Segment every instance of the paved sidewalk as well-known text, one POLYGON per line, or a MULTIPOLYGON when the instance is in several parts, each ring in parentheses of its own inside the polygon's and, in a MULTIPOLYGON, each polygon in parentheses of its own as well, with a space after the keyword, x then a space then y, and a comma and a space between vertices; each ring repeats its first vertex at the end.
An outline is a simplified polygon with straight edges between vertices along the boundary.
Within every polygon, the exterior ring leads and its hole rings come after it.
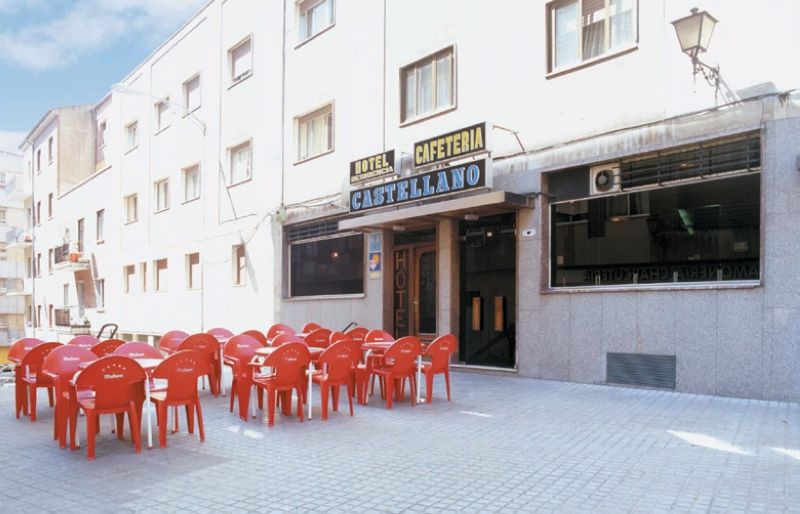
POLYGON ((109 433, 110 420, 104 417, 95 462, 88 462, 84 451, 61 451, 52 439, 52 412, 41 394, 39 422, 13 418, 13 386, 0 387, 0 489, 3 512, 268 512, 610 512, 800 512, 800 405, 743 400, 635 389, 454 373, 454 400, 448 404, 439 388, 433 404, 411 408, 407 401, 387 412, 376 395, 368 407, 357 407, 354 418, 335 412, 327 423, 320 420, 318 396, 311 423, 277 417, 275 428, 267 429, 263 417, 243 423, 227 411, 227 398, 202 397, 206 430, 206 443, 184 432, 168 436, 168 449, 145 450, 139 456, 109 433))

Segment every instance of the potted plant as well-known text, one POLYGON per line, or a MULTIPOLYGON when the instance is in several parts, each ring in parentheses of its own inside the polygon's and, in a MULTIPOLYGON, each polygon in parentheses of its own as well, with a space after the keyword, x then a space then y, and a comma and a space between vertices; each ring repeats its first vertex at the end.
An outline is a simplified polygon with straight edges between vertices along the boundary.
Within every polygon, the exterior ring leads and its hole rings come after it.
POLYGON ((73 242, 70 246, 69 259, 69 261, 74 263, 79 261, 77 260, 79 260, 81 256, 81 252, 79 251, 78 244, 73 242))

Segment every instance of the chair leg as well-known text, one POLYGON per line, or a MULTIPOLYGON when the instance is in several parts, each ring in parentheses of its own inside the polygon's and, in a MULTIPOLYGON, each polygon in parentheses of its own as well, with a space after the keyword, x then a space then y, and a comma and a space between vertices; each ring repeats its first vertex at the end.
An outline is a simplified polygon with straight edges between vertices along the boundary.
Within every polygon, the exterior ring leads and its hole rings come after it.
POLYGON ((70 403, 68 405, 68 417, 70 437, 70 450, 73 451, 77 449, 76 439, 77 423, 78 419, 79 411, 76 401, 71 393, 70 403))
MULTIPOLYGON (((287 391, 282 391, 278 393, 281 397, 281 402, 282 414, 286 416, 291 416, 291 390, 287 391)), ((303 400, 303 396, 298 388, 298 398, 302 403, 306 403, 303 400)))
POLYGON ((200 438, 200 442, 203 443, 205 439, 204 428, 202 416, 201 404, 200 403, 199 398, 195 398, 194 405, 196 412, 197 418, 197 422, 200 438))
POLYGON ((194 431, 194 410, 192 404, 185 404, 185 410, 188 428, 188 433, 193 435, 194 431))
POLYGON ((334 412, 338 412, 339 397, 340 387, 339 385, 333 385, 329 387, 333 388, 332 389, 331 392, 333 404, 333 410, 334 412))
POLYGON ((229 407, 229 412, 233 413, 234 401, 234 397, 237 396, 237 381, 235 373, 232 381, 230 390, 229 407))
POLYGON ((165 448, 166 444, 168 425, 168 408, 165 402, 156 402, 157 419, 159 430, 159 448, 165 448))
POLYGON ((116 413, 116 427, 117 437, 119 440, 123 440, 124 422, 124 413, 116 413))
POLYGON ((386 405, 387 409, 392 409, 392 404, 394 384, 394 378, 388 378, 381 381, 385 382, 386 392, 386 405))
MULTIPOLYGON (((301 387, 297 387, 298 398, 297 403, 298 414, 300 419, 300 423, 304 421, 304 413, 302 397, 301 391, 305 388, 301 387)), ((291 402, 291 391, 288 391, 287 398, 288 396, 287 403, 290 404, 291 402)))
POLYGON ((320 383, 320 389, 321 407, 322 411, 321 418, 323 420, 328 420, 328 402, 330 387, 325 383, 320 383))
POLYGON ((395 396, 396 401, 401 402, 404 398, 404 393, 406 382, 406 378, 399 378, 401 379, 396 379, 395 386, 399 386, 396 390, 395 396))
MULTIPOLYGON (((243 420, 248 420, 248 413, 252 383, 246 382, 244 380, 239 384, 237 384, 237 391, 239 406, 239 418, 243 420)), ((231 390, 230 394, 232 399, 234 394, 234 390, 231 390)))
POLYGON ((273 428, 274 424, 275 412, 274 414, 276 399, 278 393, 277 391, 268 389, 267 392, 267 399, 268 421, 268 426, 273 428))
POLYGON ((446 388, 448 402, 449 401, 451 400, 450 383, 450 380, 449 369, 446 369, 444 373, 446 388))
POLYGON ((433 373, 427 371, 425 372, 426 390, 426 403, 429 404, 432 402, 433 384, 433 373))
POLYGON ((412 407, 416 405, 416 384, 414 379, 409 377, 410 393, 412 407))
POLYGON ((141 453, 141 440, 140 423, 137 411, 138 409, 135 404, 130 404, 128 412, 129 419, 131 426, 131 430, 132 438, 134 443, 135 453, 141 453))
POLYGON ((48 387, 47 389, 48 395, 49 405, 51 408, 54 407, 54 402, 53 387, 48 387))
POLYGON ((29 383, 28 387, 29 391, 30 403, 30 418, 31 422, 36 422, 37 393, 37 389, 35 385, 30 385, 29 383))
POLYGON ((353 415, 353 385, 350 381, 346 384, 347 388, 347 393, 349 405, 350 413, 351 418, 353 415))
POLYGON ((87 460, 95 460, 95 444, 96 432, 97 416, 92 412, 87 412, 85 418, 86 418, 87 434, 87 460))

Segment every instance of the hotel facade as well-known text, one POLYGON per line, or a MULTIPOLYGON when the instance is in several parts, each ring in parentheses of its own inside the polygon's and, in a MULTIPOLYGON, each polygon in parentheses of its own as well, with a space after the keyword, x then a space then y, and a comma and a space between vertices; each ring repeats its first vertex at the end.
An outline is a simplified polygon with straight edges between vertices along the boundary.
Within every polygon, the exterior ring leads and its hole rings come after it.
POLYGON ((23 143, 33 244, 23 250, 30 264, 28 334, 59 341, 115 322, 123 339, 155 342, 166 330, 262 329, 277 321, 297 327, 310 320, 338 330, 354 324, 427 339, 449 332, 460 338, 455 363, 466 368, 559 380, 658 387, 698 393, 785 400, 800 399, 800 277, 794 261, 798 253, 800 102, 800 71, 763 57, 799 38, 791 23, 800 9, 789 2, 769 2, 750 13, 721 0, 709 0, 702 6, 720 20, 705 60, 717 59, 732 91, 709 87, 681 51, 670 22, 689 13, 688 1, 589 0, 480 2, 467 1, 213 0, 93 105, 56 108, 45 114, 23 143))

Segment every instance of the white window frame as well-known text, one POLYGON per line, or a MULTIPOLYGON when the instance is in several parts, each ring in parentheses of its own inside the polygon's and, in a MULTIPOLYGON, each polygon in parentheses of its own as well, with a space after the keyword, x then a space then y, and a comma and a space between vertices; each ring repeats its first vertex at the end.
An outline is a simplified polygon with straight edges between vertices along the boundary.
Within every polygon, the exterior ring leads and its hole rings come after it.
POLYGON ((254 61, 253 57, 254 51, 254 39, 252 33, 244 38, 228 50, 228 72, 230 85, 235 85, 253 75, 253 67, 254 61), (250 46, 249 57, 249 66, 247 70, 243 71, 237 75, 235 72, 235 65, 236 63, 234 57, 235 52, 248 42, 250 46))
POLYGON ((326 31, 335 25, 336 21, 336 16, 335 12, 336 0, 305 0, 298 2, 297 18, 298 20, 298 39, 299 43, 303 43, 326 31), (327 22, 324 26, 317 27, 317 30, 313 33, 309 31, 309 21, 308 14, 313 12, 316 9, 320 8, 323 4, 327 4, 329 16, 327 22))
POLYGON ((183 203, 187 203, 200 198, 201 194, 200 171, 200 164, 196 163, 182 169, 182 177, 184 196, 183 203), (196 172, 196 194, 190 197, 190 191, 188 183, 189 172, 196 172))
POLYGON ((134 120, 125 126, 126 152, 128 152, 138 148, 138 120, 134 120), (131 139, 131 132, 134 135, 131 139))
POLYGON ((296 143, 297 151, 297 163, 303 162, 329 153, 333 152, 335 148, 335 115, 334 103, 331 102, 305 114, 295 117, 295 124, 296 143), (328 131, 325 139, 327 143, 327 148, 320 149, 314 153, 310 153, 308 146, 308 132, 309 123, 329 116, 329 120, 325 125, 328 131))
POLYGON ((99 209, 96 213, 96 242, 100 243, 104 242, 104 229, 105 213, 105 209, 99 209))
POLYGON ((186 278, 186 285, 187 289, 200 289, 202 286, 201 265, 199 252, 195 252, 186 254, 185 258, 186 278), (196 262, 192 262, 194 255, 197 259, 196 262), (197 276, 195 277, 195 272, 197 276))
POLYGON ((457 61, 455 45, 451 45, 401 67, 399 75, 400 107, 400 119, 401 125, 411 123, 457 109, 457 61), (450 56, 450 103, 437 108, 437 89, 438 65, 437 61, 442 58, 450 56), (431 78, 432 109, 422 112, 419 106, 421 80, 420 79, 421 70, 429 64, 431 65, 431 78), (407 84, 406 75, 413 69, 414 73, 414 110, 412 114, 407 114, 407 84))
POLYGON ((107 144, 107 136, 108 124, 105 119, 99 119, 97 122, 97 147, 100 149, 104 148, 107 144))
POLYGON ((168 210, 170 206, 169 181, 169 177, 154 181, 154 213, 159 213, 168 210))
POLYGON ((156 133, 160 133, 171 125, 170 109, 171 111, 170 100, 168 96, 163 99, 158 101, 154 104, 156 124, 156 133))
POLYGON ((147 292, 147 262, 141 262, 139 266, 140 278, 139 284, 141 292, 147 292))
POLYGON ((124 197, 124 204, 125 216, 126 224, 132 223, 138 221, 138 194, 134 193, 124 197), (131 211, 131 206, 133 207, 132 212, 131 211), (133 215, 131 218, 131 213, 133 215))
POLYGON ((167 274, 169 269, 168 260, 167 258, 161 258, 153 261, 153 270, 154 276, 153 285, 154 291, 159 292, 166 291, 168 287, 166 287, 168 280, 167 274), (163 269, 160 269, 159 265, 160 265, 163 261, 164 265, 163 269), (163 277, 159 274, 163 272, 163 277))
POLYGON ((247 140, 229 148, 228 153, 229 171, 228 186, 234 186, 248 181, 252 179, 253 169, 253 147, 252 140, 247 140), (242 178, 234 176, 234 166, 235 158, 241 150, 242 150, 246 147, 249 151, 249 162, 247 168, 246 176, 242 178))
POLYGON ((125 265, 123 268, 123 287, 124 293, 129 294, 133 292, 132 284, 135 276, 135 265, 125 265))
POLYGON ((197 73, 184 82, 182 87, 184 98, 184 102, 183 106, 185 111, 185 115, 194 112, 202 106, 202 87, 201 74, 197 73), (189 86, 193 81, 197 81, 197 105, 191 105, 190 102, 189 86))
POLYGON ((609 0, 604 0, 605 6, 604 29, 604 51, 598 55, 590 58, 583 58, 583 0, 553 0, 546 5, 547 13, 546 19, 547 27, 547 74, 557 74, 564 71, 582 67, 618 54, 627 52, 638 45, 639 35, 639 0, 632 0, 632 41, 619 45, 609 49, 610 33, 610 13, 609 0), (556 22, 555 17, 557 9, 572 3, 577 3, 577 47, 578 55, 577 60, 560 66, 556 66, 556 22))

